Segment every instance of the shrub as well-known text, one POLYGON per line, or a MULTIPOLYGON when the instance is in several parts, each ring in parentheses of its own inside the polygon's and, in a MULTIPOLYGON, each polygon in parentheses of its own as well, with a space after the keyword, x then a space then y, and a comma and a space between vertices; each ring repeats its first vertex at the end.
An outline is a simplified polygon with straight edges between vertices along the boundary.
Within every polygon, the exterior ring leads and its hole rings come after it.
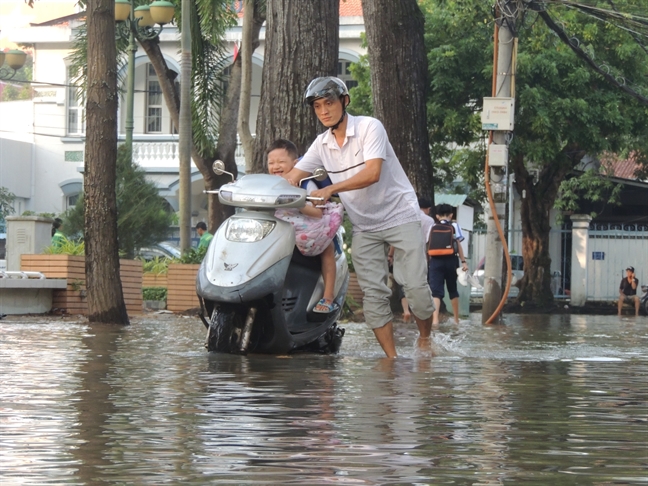
POLYGON ((147 261, 143 260, 143 273, 162 274, 166 274, 168 271, 168 266, 172 261, 171 259, 164 257, 155 257, 151 260, 147 261))
POLYGON ((85 246, 83 241, 76 241, 65 238, 64 242, 60 246, 56 247, 51 245, 43 249, 43 254, 53 254, 76 255, 85 255, 85 246))
POLYGON ((142 290, 143 300, 148 301, 167 301, 167 288, 163 287, 143 287, 142 290))

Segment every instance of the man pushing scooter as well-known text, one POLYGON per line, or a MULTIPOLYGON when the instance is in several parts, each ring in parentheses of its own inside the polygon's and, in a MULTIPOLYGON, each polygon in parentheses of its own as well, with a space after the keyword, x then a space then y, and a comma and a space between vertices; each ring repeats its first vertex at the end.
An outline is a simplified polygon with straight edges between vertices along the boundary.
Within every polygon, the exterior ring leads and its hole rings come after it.
POLYGON ((427 281, 425 246, 421 230, 417 196, 394 152, 382 123, 373 117, 352 116, 346 113, 350 98, 345 82, 335 77, 323 77, 312 80, 305 93, 305 101, 328 131, 319 135, 303 157, 285 177, 295 186, 318 167, 325 166, 333 183, 325 188, 313 191, 310 196, 327 199, 338 193, 353 226, 353 261, 358 280, 364 294, 364 313, 367 324, 373 331, 385 354, 391 358, 397 356, 394 342, 386 250, 390 245, 394 247, 394 278, 402 285, 419 329, 418 347, 430 347, 431 319, 434 308, 432 297, 427 281))

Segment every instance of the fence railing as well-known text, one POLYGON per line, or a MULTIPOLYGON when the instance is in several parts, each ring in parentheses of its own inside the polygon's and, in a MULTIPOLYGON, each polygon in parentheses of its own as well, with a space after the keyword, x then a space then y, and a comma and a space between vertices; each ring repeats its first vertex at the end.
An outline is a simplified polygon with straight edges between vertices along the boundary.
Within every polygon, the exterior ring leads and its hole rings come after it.
MULTIPOLYGON (((635 273, 640 282, 644 284, 648 281, 648 224, 610 223, 595 223, 590 226, 586 259, 587 263, 587 299, 593 301, 617 300, 619 291, 619 283, 625 275, 625 269, 629 266, 635 267, 635 273)), ((552 287, 555 297, 568 297, 571 286, 572 238, 571 229, 551 229, 549 237, 549 251, 551 259, 552 287)), ((469 251, 472 261, 472 272, 486 255, 486 230, 479 230, 472 233, 469 251)), ((510 254, 521 254, 522 242, 522 230, 514 230, 510 233, 511 239, 510 254)))

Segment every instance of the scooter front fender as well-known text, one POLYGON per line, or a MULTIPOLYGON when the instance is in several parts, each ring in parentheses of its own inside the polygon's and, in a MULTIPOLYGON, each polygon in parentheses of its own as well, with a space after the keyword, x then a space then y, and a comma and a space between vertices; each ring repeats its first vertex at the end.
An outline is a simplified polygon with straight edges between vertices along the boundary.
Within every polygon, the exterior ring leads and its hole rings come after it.
POLYGON ((275 292, 283 286, 287 270, 290 264, 291 256, 281 260, 256 277, 236 286, 221 286, 215 285, 208 279, 207 274, 202 265, 197 276, 197 292, 203 299, 217 302, 237 304, 255 301, 275 292))

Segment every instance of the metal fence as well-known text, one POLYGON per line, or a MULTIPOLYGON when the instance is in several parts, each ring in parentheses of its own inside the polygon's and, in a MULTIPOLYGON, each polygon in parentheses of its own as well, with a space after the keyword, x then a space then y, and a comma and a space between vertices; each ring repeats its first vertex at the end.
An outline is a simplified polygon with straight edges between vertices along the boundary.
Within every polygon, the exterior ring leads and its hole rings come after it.
MULTIPOLYGON (((625 269, 629 266, 633 266, 641 285, 648 283, 648 225, 618 224, 599 224, 591 225, 589 232, 587 263, 588 269, 588 287, 587 300, 594 301, 617 300, 619 291, 619 283, 625 275, 625 269)), ((549 238, 549 248, 551 260, 552 288, 555 297, 562 298, 569 296, 571 272, 572 231, 569 226, 564 229, 552 229, 549 238)), ((476 269, 486 252, 486 230, 478 230, 472 233, 468 250, 471 257, 472 271, 476 269)), ((511 255, 522 254, 522 230, 515 230, 510 232, 509 238, 510 242, 509 249, 511 255)))
MULTIPOLYGON (((563 298, 567 296, 570 287, 571 265, 571 229, 551 229, 549 237, 549 249, 551 260, 551 288, 556 298, 563 298)), ((476 230, 471 236, 469 250, 472 264, 475 270, 486 254, 486 230, 476 230)), ((522 255, 522 229, 509 231, 507 237, 509 244, 509 252, 511 256, 522 255)), ((515 274, 522 274, 524 265, 515 265, 514 270, 520 270, 515 274)), ((517 289, 512 288, 509 295, 514 297, 517 293, 517 289)), ((522 260, 513 258, 511 263, 522 260)))

